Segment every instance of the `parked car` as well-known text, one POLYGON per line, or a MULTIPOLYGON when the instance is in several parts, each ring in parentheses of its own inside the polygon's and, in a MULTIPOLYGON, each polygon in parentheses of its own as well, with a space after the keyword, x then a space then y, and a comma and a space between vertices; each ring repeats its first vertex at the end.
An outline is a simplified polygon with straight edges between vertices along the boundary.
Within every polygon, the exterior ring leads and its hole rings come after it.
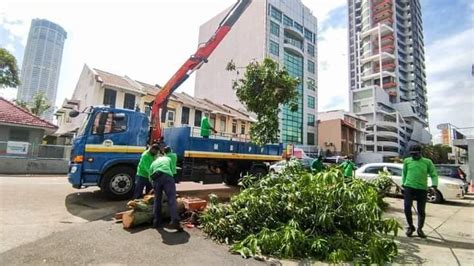
MULTIPOLYGON (((464 196, 465 184, 462 180, 441 175, 439 175, 438 182, 438 187, 437 191, 433 190, 429 190, 427 198, 427 202, 439 203, 445 200, 449 200, 461 198, 464 196)), ((356 177, 369 181, 378 178, 379 172, 386 171, 389 173, 391 178, 400 189, 401 185, 403 164, 389 163, 368 163, 356 170, 356 177)), ((402 190, 394 188, 392 191, 397 194, 401 194, 402 190)), ((428 178, 428 186, 431 186, 431 178, 428 178)))
MULTIPOLYGON (((286 166, 287 162, 286 160, 282 160, 270 166, 269 169, 270 173, 281 173, 286 166)), ((303 157, 305 158, 297 159, 302 164, 305 169, 309 169, 311 168, 311 164, 313 160, 313 158, 309 157, 303 157)))
POLYGON ((466 192, 467 194, 469 185, 468 187, 467 177, 466 173, 462 170, 460 165, 450 164, 437 164, 435 165, 438 175, 446 176, 462 180, 465 184, 465 194, 466 192))

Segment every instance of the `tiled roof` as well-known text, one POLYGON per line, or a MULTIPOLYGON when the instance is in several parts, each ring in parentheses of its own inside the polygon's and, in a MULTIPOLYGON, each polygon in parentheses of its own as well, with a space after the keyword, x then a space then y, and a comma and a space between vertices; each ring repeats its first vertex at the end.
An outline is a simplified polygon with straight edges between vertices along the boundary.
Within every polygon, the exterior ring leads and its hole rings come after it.
POLYGON ((156 86, 139 81, 135 81, 138 83, 142 86, 145 92, 150 95, 156 95, 159 91, 161 88, 160 86, 156 86))
POLYGON ((16 124, 25 126, 46 128, 51 129, 57 129, 58 127, 51 123, 27 111, 22 108, 17 106, 11 102, 1 97, 0 98, 0 123, 16 124))
POLYGON ((102 70, 96 69, 94 67, 94 70, 100 78, 100 81, 107 85, 114 87, 131 90, 142 93, 144 93, 141 86, 135 81, 125 76, 125 77, 110 73, 102 70))

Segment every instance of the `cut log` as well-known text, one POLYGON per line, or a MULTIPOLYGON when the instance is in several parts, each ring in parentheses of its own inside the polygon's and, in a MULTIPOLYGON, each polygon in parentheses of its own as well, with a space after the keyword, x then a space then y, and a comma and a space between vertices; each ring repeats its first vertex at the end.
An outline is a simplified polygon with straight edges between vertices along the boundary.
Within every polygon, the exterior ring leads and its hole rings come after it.
MULTIPOLYGON (((126 205, 135 207, 133 209, 128 211, 122 212, 116 214, 116 219, 122 219, 123 227, 124 229, 132 228, 136 226, 148 223, 152 223, 153 219, 153 198, 152 196, 142 200, 131 201, 126 205)), ((162 201, 162 218, 167 218, 170 216, 167 202, 162 201)), ((183 213, 185 210, 184 202, 182 198, 177 198, 177 205, 178 213, 183 213)))

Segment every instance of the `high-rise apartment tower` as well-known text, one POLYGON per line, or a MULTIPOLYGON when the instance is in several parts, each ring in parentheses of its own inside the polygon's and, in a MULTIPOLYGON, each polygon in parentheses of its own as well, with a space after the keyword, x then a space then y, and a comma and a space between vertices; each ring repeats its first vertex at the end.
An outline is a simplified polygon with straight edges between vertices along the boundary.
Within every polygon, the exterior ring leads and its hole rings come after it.
MULTIPOLYGON (((28 102, 30 102, 37 93, 44 92, 51 106, 55 105, 59 77, 64 43, 68 33, 60 26, 47 20, 41 19, 33 19, 31 24, 21 70, 21 84, 18 90, 17 99, 28 102)), ((52 121, 53 115, 54 107, 50 107, 42 116, 48 120, 52 121)))
POLYGON ((425 63, 420 0, 348 0, 349 66, 349 85, 350 111, 363 116, 368 120, 366 143, 367 153, 378 153, 385 160, 405 154, 410 146, 417 143, 428 143, 432 137, 426 129, 428 124, 425 63))

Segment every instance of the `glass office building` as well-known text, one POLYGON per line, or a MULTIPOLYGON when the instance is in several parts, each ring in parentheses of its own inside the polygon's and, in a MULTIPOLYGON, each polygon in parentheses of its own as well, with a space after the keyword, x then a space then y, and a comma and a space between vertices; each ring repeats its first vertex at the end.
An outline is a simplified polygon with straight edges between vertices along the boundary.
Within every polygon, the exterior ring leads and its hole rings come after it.
MULTIPOLYGON (((204 65, 196 73, 195 96, 205 98, 239 108, 244 108, 238 101, 232 89, 232 80, 236 79, 239 75, 225 71, 225 64, 231 60, 238 66, 246 66, 253 60, 261 61, 268 57, 278 62, 285 67, 289 74, 300 79, 298 107, 297 112, 291 112, 288 107, 282 105, 280 115, 280 142, 294 144, 302 146, 314 146, 317 142, 317 49, 316 41, 317 19, 307 7, 299 0, 267 0, 263 1, 253 1, 235 25, 210 58, 208 63, 204 65)), ((206 41, 216 28, 226 11, 225 11, 201 26, 199 42, 206 41)))

